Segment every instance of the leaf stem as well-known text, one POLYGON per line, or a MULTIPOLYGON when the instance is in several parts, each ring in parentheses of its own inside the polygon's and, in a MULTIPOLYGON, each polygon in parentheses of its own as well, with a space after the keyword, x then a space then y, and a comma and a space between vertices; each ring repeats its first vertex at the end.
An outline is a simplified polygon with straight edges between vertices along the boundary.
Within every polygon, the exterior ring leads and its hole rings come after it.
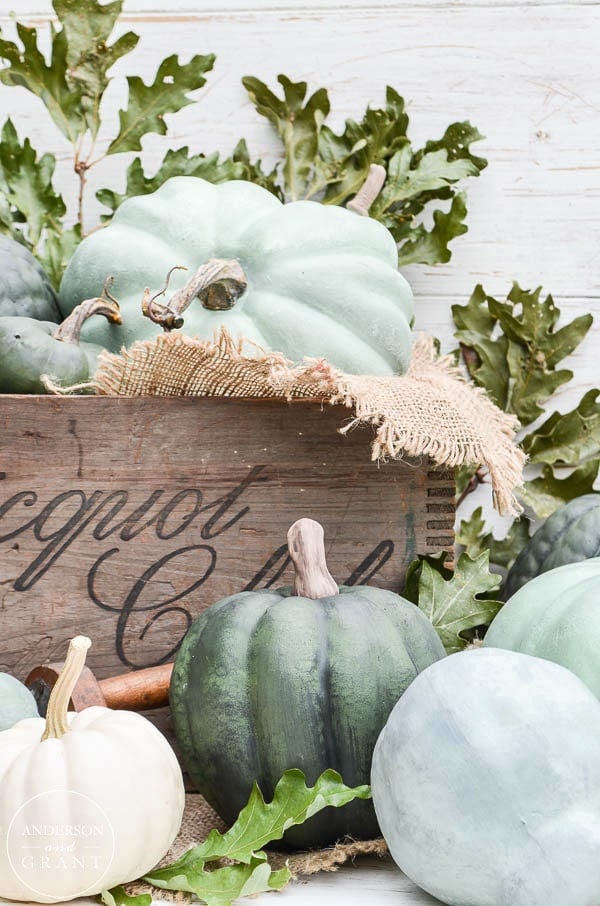
POLYGON ((456 509, 458 509, 468 495, 472 493, 482 484, 486 483, 487 472, 482 468, 478 468, 456 501, 456 509))

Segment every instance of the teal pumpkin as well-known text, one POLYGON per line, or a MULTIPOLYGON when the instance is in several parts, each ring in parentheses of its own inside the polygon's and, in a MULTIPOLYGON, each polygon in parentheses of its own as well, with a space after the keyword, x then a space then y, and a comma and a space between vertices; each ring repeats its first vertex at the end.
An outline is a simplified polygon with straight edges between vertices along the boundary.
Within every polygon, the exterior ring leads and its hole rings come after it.
MULTIPOLYGON (((302 520, 290 529, 290 549, 297 571, 295 590, 241 592, 212 605, 197 618, 185 638, 175 661, 170 694, 173 721, 185 764, 198 790, 227 822, 232 822, 247 800, 255 780, 267 798, 285 769, 298 767, 312 784, 325 768, 335 768, 349 785, 368 783, 373 745, 393 706, 421 670, 445 655, 443 647, 431 624, 417 607, 388 590, 364 586, 338 588, 326 570, 321 527, 310 520, 302 520), (304 582, 306 563, 314 564, 316 577, 304 582)), ((286 834, 288 846, 320 847, 348 834, 361 839, 379 835, 371 802, 354 802, 340 809, 328 809, 286 834)))
POLYGON ((234 291, 226 278, 218 278, 185 312, 184 331, 209 340, 222 324, 236 340, 245 337, 296 362, 306 356, 322 358, 349 372, 386 374, 405 371, 410 357, 413 299, 409 285, 397 269, 397 248, 392 235, 378 222, 343 208, 304 200, 285 205, 262 187, 240 180, 214 185, 196 177, 174 177, 163 184, 156 192, 125 201, 106 228, 93 233, 80 244, 65 272, 60 291, 60 306, 65 316, 83 299, 98 293, 108 273, 114 276, 114 290, 123 310, 123 326, 87 324, 82 337, 116 352, 138 340, 156 337, 157 326, 142 315, 141 304, 146 286, 155 292, 163 288, 167 273, 177 264, 189 270, 173 272, 168 292, 182 289, 200 266, 224 258, 242 269, 244 281, 234 291))
POLYGON ((0 673, 0 731, 7 730, 23 719, 39 716, 35 700, 29 689, 10 674, 0 673))
POLYGON ((419 674, 394 709, 375 747, 371 779, 373 800, 383 835, 398 866, 419 886, 449 906, 597 906, 600 887, 600 703, 576 676, 556 664, 518 653, 485 648, 451 655, 419 674))
POLYGON ((508 649, 551 660, 573 671, 600 699, 600 557, 569 564, 546 572, 528 582, 515 593, 498 613, 489 628, 484 640, 484 647, 508 649))
POLYGON ((111 321, 118 322, 120 318, 118 303, 98 297, 85 301, 73 311, 69 317, 58 326, 54 323, 22 317, 0 317, 0 394, 43 394, 49 392, 42 379, 45 375, 61 386, 69 386, 87 382, 93 377, 102 347, 86 342, 80 342, 81 325, 94 314, 102 314, 111 321))
POLYGON ((544 572, 566 564, 600 556, 600 493, 591 493, 576 498, 557 509, 534 534, 517 558, 508 573, 503 593, 505 600, 509 598, 527 582, 544 572))
POLYGON ((6 236, 0 236, 0 317, 9 316, 18 316, 57 323, 61 318, 56 295, 48 277, 42 267, 25 246, 6 236))

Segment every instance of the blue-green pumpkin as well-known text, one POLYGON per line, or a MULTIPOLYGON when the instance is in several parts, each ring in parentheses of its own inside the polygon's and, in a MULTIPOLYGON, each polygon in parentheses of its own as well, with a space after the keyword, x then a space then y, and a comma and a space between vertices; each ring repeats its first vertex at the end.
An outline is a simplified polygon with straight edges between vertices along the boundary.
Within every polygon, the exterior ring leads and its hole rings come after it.
POLYGON ((371 779, 373 800, 382 831, 394 859, 407 876, 441 902, 455 906, 598 906, 600 887, 600 703, 576 676, 556 664, 515 652, 486 648, 453 654, 420 673, 393 710, 375 748, 371 779))
POLYGON ((0 731, 9 729, 21 720, 39 716, 37 707, 34 697, 27 687, 10 674, 0 673, 0 731))
POLYGON ((182 291, 200 268, 209 269, 204 283, 185 313, 183 329, 189 335, 210 339, 222 324, 237 341, 243 337, 298 362, 305 356, 323 358, 347 372, 387 374, 406 371, 410 355, 413 299, 410 287, 397 268, 397 246, 391 234, 381 223, 340 207, 305 200, 283 205, 272 193, 252 183, 237 180, 215 185, 195 177, 175 177, 165 182, 156 192, 124 201, 107 227, 92 234, 79 245, 66 269, 60 289, 60 306, 65 317, 81 300, 98 294, 108 274, 114 275, 114 290, 123 311, 123 325, 87 324, 81 338, 117 352, 139 339, 155 338, 160 329, 141 313, 146 286, 154 293, 163 287, 167 273, 176 265, 188 268, 172 272, 168 293, 160 299, 163 305, 171 293, 182 291), (236 275, 212 267, 215 261, 227 262, 236 275))
POLYGON ((61 386, 68 386, 90 381, 94 374, 103 348, 88 342, 80 342, 81 326, 93 315, 101 314, 113 323, 120 323, 119 307, 115 300, 100 297, 83 301, 59 326, 52 322, 23 317, 0 317, 0 394, 41 394, 49 392, 43 380, 45 375, 61 386))
POLYGON ((557 509, 540 527, 520 553, 508 573, 503 593, 506 601, 527 582, 546 571, 571 563, 600 556, 600 493, 591 493, 575 498, 557 509))
MULTIPOLYGON (((289 530, 289 548, 296 570, 295 589, 248 591, 223 599, 202 613, 190 628, 175 661, 170 690, 172 717, 185 764, 198 790, 227 822, 232 822, 247 800, 255 780, 267 798, 285 769, 301 768, 310 784, 327 768, 337 769, 348 785, 368 784, 373 746, 392 708, 419 672, 444 656, 444 649, 431 624, 417 607, 390 591, 366 586, 338 587, 326 569, 322 528, 311 520, 302 519, 289 530)), ((359 801, 338 809, 328 809, 286 834, 288 846, 320 847, 343 837, 370 838, 380 833, 371 802, 359 801)))
POLYGON ((23 317, 56 323, 62 320, 56 295, 48 277, 42 267, 27 248, 12 238, 0 234, 0 317, 23 317))
POLYGON ((565 565, 543 573, 522 586, 501 609, 490 625, 484 640, 484 647, 508 649, 553 661, 572 671, 600 698, 600 557, 565 565))

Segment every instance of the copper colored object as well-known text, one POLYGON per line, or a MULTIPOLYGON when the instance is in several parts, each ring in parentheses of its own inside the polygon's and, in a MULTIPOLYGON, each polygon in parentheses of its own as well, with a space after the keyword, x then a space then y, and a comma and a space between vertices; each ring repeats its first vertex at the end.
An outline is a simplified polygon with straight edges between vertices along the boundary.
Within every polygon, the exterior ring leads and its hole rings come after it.
MULTIPOLYGON (((168 705, 169 697, 169 687, 173 664, 165 664, 99 680, 86 665, 71 697, 70 709, 76 711, 97 705, 114 709, 138 711, 152 710, 168 705)), ((45 716, 48 698, 62 668, 61 662, 34 668, 24 682, 34 695, 41 715, 45 716)))

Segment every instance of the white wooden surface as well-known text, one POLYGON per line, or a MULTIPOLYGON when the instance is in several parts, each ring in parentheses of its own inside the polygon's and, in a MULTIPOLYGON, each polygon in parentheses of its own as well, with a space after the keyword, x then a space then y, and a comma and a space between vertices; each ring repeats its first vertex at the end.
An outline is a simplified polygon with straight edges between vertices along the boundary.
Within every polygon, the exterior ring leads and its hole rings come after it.
MULTIPOLYGON (((334 127, 361 113, 366 103, 381 104, 386 83, 398 89, 408 101, 415 144, 440 135, 449 122, 468 118, 487 136, 478 149, 490 162, 480 179, 469 182, 469 233, 454 243, 452 262, 436 268, 412 267, 407 272, 417 295, 417 326, 440 336, 447 350, 453 345, 449 305, 464 302, 478 281, 491 293, 505 294, 514 278, 527 288, 540 284, 553 293, 566 318, 590 311, 597 317, 592 332, 569 364, 577 375, 572 387, 557 398, 561 409, 572 407, 586 388, 599 385, 600 298, 600 3, 594 0, 381 0, 370 4, 352 0, 126 0, 122 28, 132 28, 143 37, 137 50, 117 67, 107 102, 107 119, 113 123, 124 96, 122 77, 125 72, 150 78, 161 58, 177 50, 185 60, 194 52, 215 52, 218 60, 198 103, 172 118, 170 139, 147 138, 143 157, 150 172, 167 146, 189 144, 193 151, 230 150, 241 135, 247 137, 252 154, 272 163, 277 145, 267 125, 259 121, 240 84, 241 75, 254 74, 273 84, 279 72, 330 88, 334 127)), ((276 902, 302 905, 326 903, 330 906, 408 906, 435 902, 417 889, 387 860, 342 869, 339 873, 292 885, 276 902)), ((59 158, 59 185, 72 203, 75 189, 69 169, 68 147, 49 125, 39 102, 23 91, 0 87, 0 106, 39 149, 53 151, 59 158)), ((50 0, 0 0, 0 22, 9 34, 11 8, 42 29, 51 13, 50 0)), ((93 172, 92 187, 120 185, 129 155, 110 158, 93 172)), ((254 899, 255 904, 274 903, 273 894, 254 899)), ((88 221, 98 217, 99 206, 90 205, 88 221)))

